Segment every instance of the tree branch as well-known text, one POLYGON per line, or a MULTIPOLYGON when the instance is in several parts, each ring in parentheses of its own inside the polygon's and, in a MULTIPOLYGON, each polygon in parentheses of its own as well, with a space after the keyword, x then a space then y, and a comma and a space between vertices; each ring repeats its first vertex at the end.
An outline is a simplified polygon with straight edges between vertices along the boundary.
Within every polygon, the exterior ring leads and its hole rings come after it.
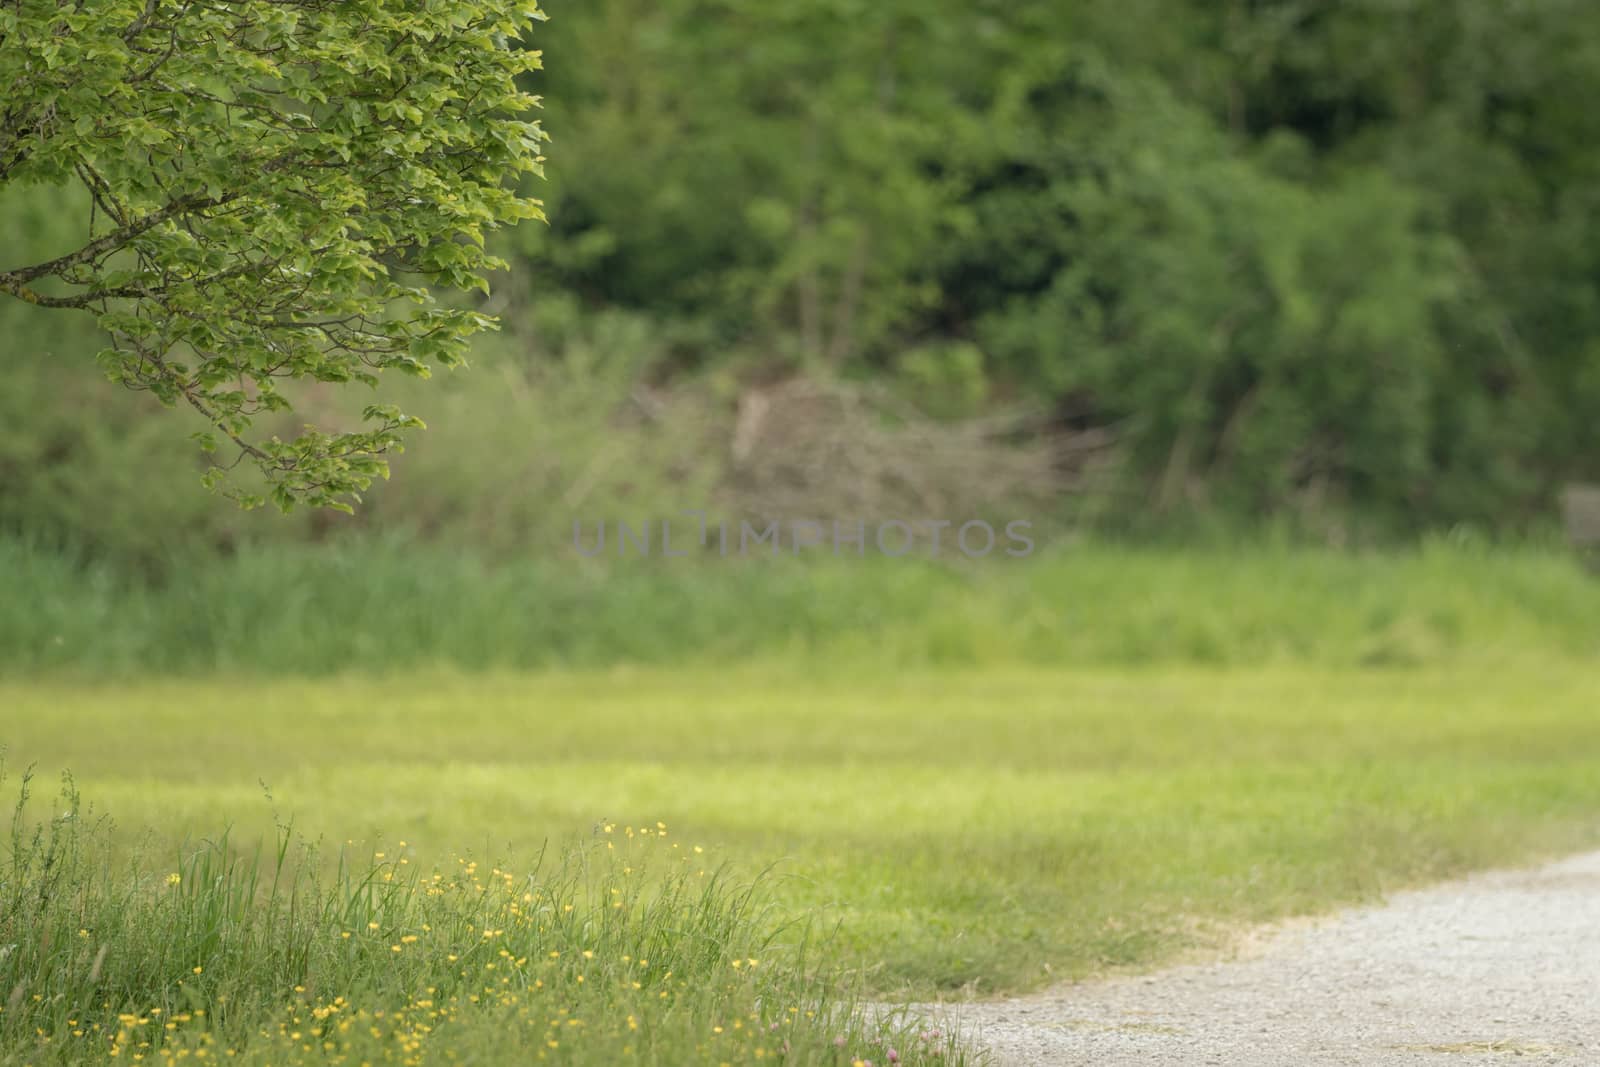
POLYGON ((46 262, 7 272, 0 272, 0 290, 16 293, 16 287, 46 276, 57 276, 72 267, 92 262, 124 246, 134 238, 165 221, 188 212, 222 205, 236 198, 237 194, 228 194, 220 197, 189 196, 180 198, 95 240, 89 242, 75 251, 46 262))

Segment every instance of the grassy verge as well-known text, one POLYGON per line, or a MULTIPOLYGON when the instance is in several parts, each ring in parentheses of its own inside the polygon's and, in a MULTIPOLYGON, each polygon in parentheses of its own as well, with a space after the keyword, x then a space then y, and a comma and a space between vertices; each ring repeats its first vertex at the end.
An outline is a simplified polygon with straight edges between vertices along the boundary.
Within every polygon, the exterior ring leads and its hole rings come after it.
POLYGON ((1488 662, 1436 668, 1232 667, 897 669, 768 664, 718 671, 691 668, 265 681, 221 678, 89 684, 66 680, 0 683, 0 728, 15 762, 70 769, 129 826, 180 839, 233 823, 237 841, 273 840, 276 811, 312 835, 384 848, 405 839, 413 863, 448 863, 459 847, 483 856, 532 853, 544 842, 586 834, 597 822, 672 827, 675 840, 731 863, 745 876, 780 862, 771 898, 786 916, 818 913, 840 920, 842 943, 879 991, 1008 990, 1108 968, 1146 965, 1240 924, 1367 899, 1388 888, 1600 841, 1600 735, 1591 665, 1558 657, 1521 662, 1488 662))
POLYGON ((272 849, 241 858, 223 839, 173 850, 165 863, 120 862, 110 856, 103 830, 67 789, 55 813, 37 822, 19 802, 0 876, 0 1061, 34 1064, 225 1062, 246 1064, 601 1063, 960 1063, 964 1055, 945 1037, 878 1014, 865 1022, 851 999, 852 986, 808 945, 806 928, 774 917, 759 886, 737 884, 671 839, 664 825, 600 828, 595 841, 520 872, 463 857, 433 872, 410 860, 404 843, 356 859, 343 849, 328 863, 296 851, 286 831, 272 849))
POLYGON ((1344 667, 1400 667, 1600 657, 1600 586, 1562 554, 1434 542, 1404 553, 1350 554, 1267 546, 1181 552, 1044 544, 1037 558, 957 565, 954 561, 812 558, 689 560, 653 558, 601 565, 560 555, 489 566, 467 555, 388 542, 344 542, 319 548, 258 550, 232 557, 173 560, 164 579, 150 582, 13 541, 0 540, 0 674, 138 677, 151 674, 305 675, 401 671, 444 665, 470 670, 692 663, 708 667, 752 659, 911 669, 984 665, 1309 664, 1344 667))

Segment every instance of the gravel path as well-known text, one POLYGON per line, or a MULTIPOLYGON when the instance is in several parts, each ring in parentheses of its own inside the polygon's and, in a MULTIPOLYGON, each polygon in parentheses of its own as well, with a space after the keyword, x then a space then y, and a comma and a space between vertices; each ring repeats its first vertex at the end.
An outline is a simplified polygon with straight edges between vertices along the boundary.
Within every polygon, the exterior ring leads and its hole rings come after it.
POLYGON ((954 1021, 1006 1067, 1044 1065, 1238 1065, 1346 1065, 1455 1067, 1484 1064, 1600 1065, 1600 855, 1598 851, 1529 871, 1489 873, 1439 887, 1393 895, 1386 904, 1274 929, 1245 959, 1177 967, 1148 976, 1081 983, 1025 998, 959 1005, 954 1021))

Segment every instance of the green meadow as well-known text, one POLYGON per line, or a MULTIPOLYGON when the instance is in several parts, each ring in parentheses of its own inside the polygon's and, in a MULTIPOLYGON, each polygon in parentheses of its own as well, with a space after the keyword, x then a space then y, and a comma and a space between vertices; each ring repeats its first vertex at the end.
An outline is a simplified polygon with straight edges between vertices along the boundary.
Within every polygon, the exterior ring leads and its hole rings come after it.
MULTIPOLYGON (((685 914, 734 930, 709 957, 678 968, 684 1000, 661 1019, 625 983, 589 1005, 606 1024, 558 1058, 681 1055, 690 1031, 766 1025, 774 993, 707 983, 734 959, 764 958, 788 1005, 812 1013, 809 1030, 786 1031, 790 1062, 963 1057, 945 1038, 843 1025, 850 999, 990 996, 1220 948, 1247 925, 1373 899, 1389 890, 1491 865, 1520 862, 1600 842, 1600 678, 1596 666, 1600 590, 1574 563, 1550 552, 1438 544, 1411 552, 1362 556, 1301 550, 1183 552, 1085 547, 982 575, 936 565, 834 563, 582 573, 374 555, 359 597, 326 580, 353 561, 310 554, 116 590, 83 566, 40 580, 11 571, 0 714, 11 777, 31 766, 37 783, 68 770, 85 803, 114 821, 96 829, 95 893, 163 897, 160 877, 218 863, 281 865, 321 910, 295 906, 308 945, 342 936, 373 870, 423 880, 400 925, 421 923, 428 871, 564 869, 555 880, 579 910, 604 906, 609 888, 584 858, 649 845, 657 859, 637 892, 659 910, 606 944, 618 958, 657 921, 686 929, 685 914), (171 600, 192 595, 216 606, 182 643, 171 600), (652 1020, 656 1043, 640 1043, 627 1018, 652 1020), (282 671, 296 657, 352 669, 282 671), (20 625, 27 611, 50 615, 48 627, 20 625), (237 596, 210 598, 208 583, 230 584, 237 596)), ((261 1001, 214 1034, 267 1063, 290 1057, 273 1021, 283 993, 315 974, 324 992, 417 1012, 415 982, 308 953, 257 973, 242 948, 246 910, 214 921, 216 944, 166 969, 218 968, 261 1001)), ((582 947, 584 932, 529 931, 522 956, 582 947)), ((483 1004, 463 1002, 449 1019, 457 1035, 495 1030, 483 1004)), ((294 1052, 309 1062, 359 1062, 360 1050, 294 1052)), ((71 946, 80 975, 92 961, 92 933, 71 946)), ((471 1036, 447 1043, 459 1055, 493 1057, 471 1036)), ((51 825, 37 801, 22 824, 51 825)), ((152 1006, 106 1002, 118 1016, 152 1006)))
POLYGON ((1014 668, 829 673, 787 665, 726 671, 660 668, 481 676, 439 674, 276 682, 213 679, 119 684, 11 683, 0 689, 12 762, 73 771, 84 794, 129 829, 155 828, 174 841, 232 826, 235 838, 267 837, 285 819, 309 837, 405 851, 421 864, 446 861, 464 850, 488 859, 520 856, 590 835, 595 825, 656 826, 749 874, 776 862, 775 891, 793 911, 832 916, 880 991, 1013 990, 1113 966, 1147 964, 1241 924, 1368 898, 1386 888, 1600 840, 1600 729, 1593 667, 1556 661, 1537 665, 1388 671, 1180 666, 1146 670, 1014 668))

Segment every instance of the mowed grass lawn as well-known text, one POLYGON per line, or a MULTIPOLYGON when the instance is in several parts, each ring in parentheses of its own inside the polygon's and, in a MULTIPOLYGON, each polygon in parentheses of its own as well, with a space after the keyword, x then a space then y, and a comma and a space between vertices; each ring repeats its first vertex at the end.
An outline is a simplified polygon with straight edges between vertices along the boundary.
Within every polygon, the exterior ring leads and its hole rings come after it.
POLYGON ((270 838, 282 818, 306 834, 447 865, 465 853, 489 861, 533 856, 542 844, 588 837, 598 823, 668 827, 674 841, 750 874, 777 862, 780 906, 827 916, 880 993, 922 995, 965 986, 980 993, 1026 989, 1056 978, 1152 962, 1226 937, 1237 925, 1367 899, 1400 885, 1600 842, 1600 673, 1580 658, 1522 659, 1395 669, 1338 667, 956 668, 897 671, 787 664, 487 675, 449 674, 309 680, 0 681, 0 729, 10 769, 72 770, 87 801, 116 817, 120 840, 198 838, 231 823, 234 843, 270 838))

